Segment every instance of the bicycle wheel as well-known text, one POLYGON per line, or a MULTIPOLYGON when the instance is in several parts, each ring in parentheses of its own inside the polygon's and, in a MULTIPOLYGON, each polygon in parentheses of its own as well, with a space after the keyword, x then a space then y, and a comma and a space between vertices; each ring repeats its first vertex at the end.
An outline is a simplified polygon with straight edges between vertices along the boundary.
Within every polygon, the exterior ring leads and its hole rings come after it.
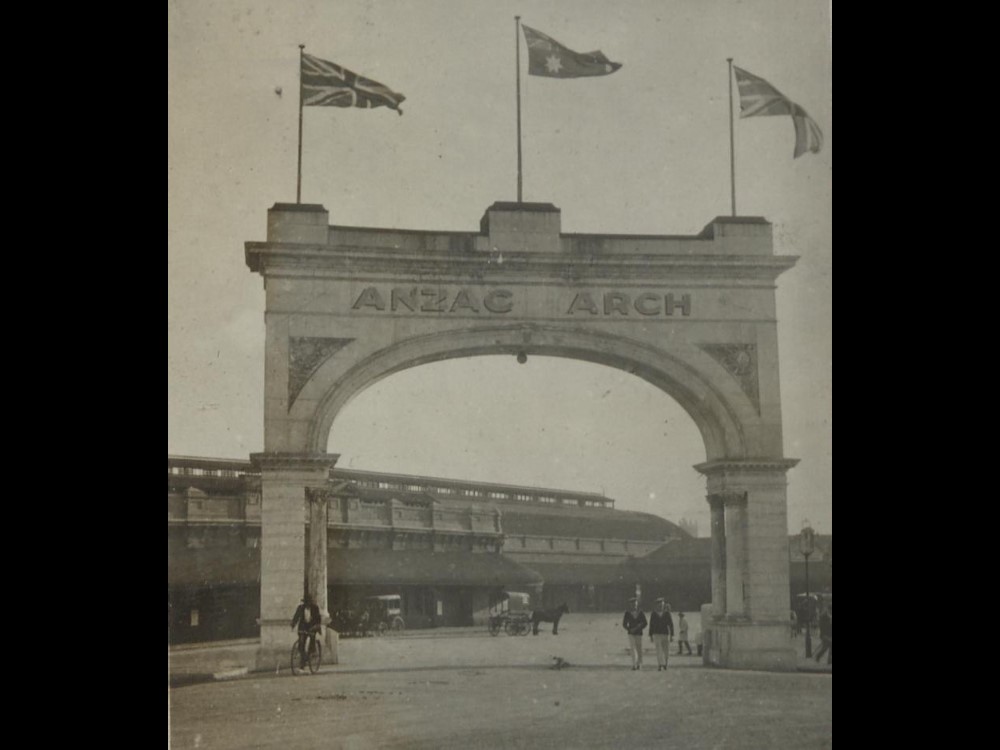
POLYGON ((290 661, 292 674, 296 676, 300 673, 300 658, 298 648, 298 642, 296 641, 292 646, 291 653, 291 657, 290 661))
POLYGON ((512 636, 517 634, 517 626, 515 622, 508 619, 504 624, 504 632, 508 635, 512 636))
POLYGON ((317 639, 310 649, 308 656, 308 662, 309 670, 313 675, 319 670, 322 660, 322 646, 317 639))

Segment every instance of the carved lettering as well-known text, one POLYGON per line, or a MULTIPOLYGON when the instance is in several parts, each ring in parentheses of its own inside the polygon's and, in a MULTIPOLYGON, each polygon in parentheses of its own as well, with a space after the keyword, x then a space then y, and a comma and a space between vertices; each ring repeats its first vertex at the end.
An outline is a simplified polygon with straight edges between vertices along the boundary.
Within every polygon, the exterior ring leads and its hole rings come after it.
POLYGON ((584 310, 594 315, 598 314, 598 308, 591 296, 589 292, 579 292, 574 298, 567 312, 568 314, 572 315, 578 310, 584 310))
POLYGON ((677 307, 680 307, 683 316, 690 316, 691 310, 691 299, 689 294, 682 294, 680 303, 675 302, 673 294, 668 293, 665 297, 665 315, 672 316, 677 307))
POLYGON ((445 312, 445 304, 447 292, 428 288, 423 288, 420 292, 425 299, 425 301, 421 306, 420 310, 423 312, 445 312))
MULTIPOLYGON (((510 289, 454 288, 403 286, 382 290, 374 286, 363 289, 352 306, 353 310, 370 310, 385 311, 387 307, 384 293, 390 297, 388 309, 395 313, 479 313, 483 311, 496 314, 511 313, 514 307, 514 295, 510 289)), ((689 293, 659 293, 647 291, 633 294, 619 291, 600 291, 576 291, 565 313, 571 316, 586 313, 592 316, 628 316, 634 311, 642 316, 690 316, 692 311, 692 299, 689 293), (600 293, 601 305, 595 300, 600 293)))
POLYGON ((492 290, 485 296, 483 304, 488 311, 495 313, 505 313, 510 312, 513 306, 512 297, 512 293, 507 290, 492 290))
MULTIPOLYGON (((480 313, 482 308, 491 313, 510 313, 513 308, 513 292, 507 289, 491 289, 485 292, 485 297, 480 297, 481 291, 477 288, 470 289, 464 288, 453 289, 443 288, 408 286, 392 287, 387 292, 390 299, 389 309, 393 312, 410 313, 458 313, 465 312, 480 313)), ((367 287, 360 294, 352 306, 355 311, 367 308, 382 311, 386 310, 385 298, 377 287, 367 287)))
POLYGON ((478 307, 465 289, 461 289, 456 296, 448 312, 453 312, 457 309, 468 309, 474 312, 478 313, 479 311, 478 307))
POLYGON ((645 292, 637 296, 634 302, 634 307, 636 311, 642 315, 648 316, 659 315, 661 310, 660 305, 660 296, 650 292, 645 292))
POLYGON ((692 308, 691 294, 684 294, 645 292, 638 293, 634 298, 628 293, 617 291, 601 291, 603 306, 600 310, 595 300, 596 292, 582 291, 575 294, 566 312, 570 316, 584 311, 596 316, 601 311, 605 317, 616 316, 626 316, 631 314, 630 308, 643 316, 672 316, 679 310, 683 316, 690 316, 692 308))
POLYGON ((609 292, 604 294, 604 314, 609 315, 613 310, 623 315, 628 315, 628 310, 629 298, 627 294, 616 292, 609 292))
POLYGON ((401 288, 393 288, 391 291, 391 310, 396 311, 400 304, 404 306, 411 311, 416 311, 417 305, 417 288, 412 286, 408 291, 401 288))
POLYGON ((356 301, 351 308, 356 310, 365 307, 373 307, 380 311, 385 310, 385 304, 383 299, 375 287, 368 287, 361 293, 356 301))

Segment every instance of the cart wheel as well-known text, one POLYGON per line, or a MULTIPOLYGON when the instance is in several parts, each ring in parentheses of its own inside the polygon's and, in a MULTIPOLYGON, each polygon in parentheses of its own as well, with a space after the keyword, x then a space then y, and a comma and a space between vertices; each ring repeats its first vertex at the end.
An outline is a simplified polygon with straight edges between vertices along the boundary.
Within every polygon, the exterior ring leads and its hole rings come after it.
POLYGON ((504 632, 508 635, 517 635, 517 625, 513 621, 507 620, 504 624, 504 632))
POLYGON ((405 623, 401 617, 398 616, 393 619, 391 626, 392 631, 397 633, 402 632, 405 628, 405 623))

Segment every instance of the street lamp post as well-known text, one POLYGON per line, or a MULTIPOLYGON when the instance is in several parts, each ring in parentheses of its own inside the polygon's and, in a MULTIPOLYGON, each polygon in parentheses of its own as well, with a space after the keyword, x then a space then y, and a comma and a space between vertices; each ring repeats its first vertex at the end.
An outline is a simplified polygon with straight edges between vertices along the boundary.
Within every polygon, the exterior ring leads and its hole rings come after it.
POLYGON ((805 559, 805 571, 806 605, 805 610, 806 618, 805 647, 805 653, 807 658, 812 658, 811 629, 812 609, 809 588, 809 558, 814 550, 814 532, 812 528, 807 526, 803 528, 800 534, 800 550, 805 559))

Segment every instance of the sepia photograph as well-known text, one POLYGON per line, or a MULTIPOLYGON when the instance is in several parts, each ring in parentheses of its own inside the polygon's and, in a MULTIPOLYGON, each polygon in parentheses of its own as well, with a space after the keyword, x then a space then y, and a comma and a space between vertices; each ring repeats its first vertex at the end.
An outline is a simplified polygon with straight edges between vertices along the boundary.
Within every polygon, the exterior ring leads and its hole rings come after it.
POLYGON ((168 0, 168 550, 168 739, 171 748, 612 748, 832 748, 832 4, 812 0, 168 0))

